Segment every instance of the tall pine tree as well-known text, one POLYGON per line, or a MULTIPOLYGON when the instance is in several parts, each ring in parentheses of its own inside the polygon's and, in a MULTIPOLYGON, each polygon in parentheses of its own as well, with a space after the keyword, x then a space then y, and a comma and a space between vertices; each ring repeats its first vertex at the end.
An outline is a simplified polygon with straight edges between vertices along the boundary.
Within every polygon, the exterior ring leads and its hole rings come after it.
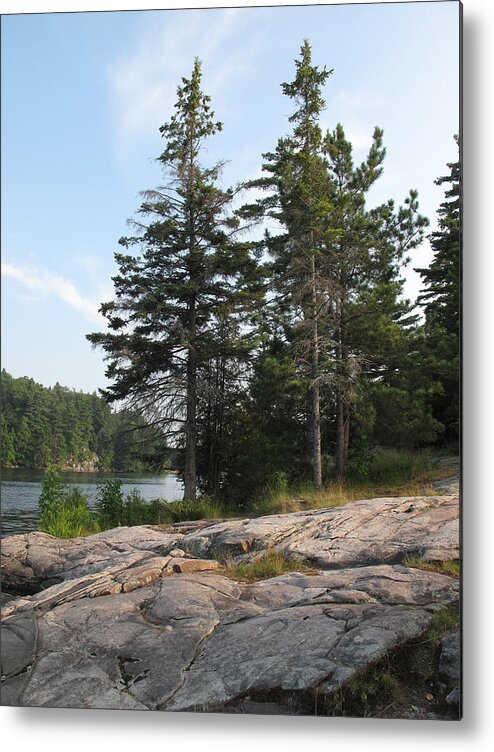
POLYGON ((273 290, 278 311, 284 315, 286 324, 291 330, 290 336, 297 361, 301 367, 307 383, 308 434, 314 487, 322 487, 322 461, 320 395, 321 373, 320 367, 321 349, 320 318, 321 314, 320 255, 322 221, 327 193, 326 165, 322 152, 322 135, 319 123, 320 114, 325 105, 322 95, 322 88, 332 71, 313 65, 310 44, 306 39, 301 48, 300 59, 295 60, 296 72, 293 82, 282 84, 282 91, 295 103, 295 109, 289 119, 294 125, 291 135, 279 139, 275 153, 266 153, 263 169, 268 175, 253 183, 271 192, 260 204, 263 213, 280 221, 285 233, 267 239, 267 245, 273 259, 272 274, 273 290))
POLYGON ((201 66, 196 58, 191 77, 182 79, 174 114, 160 130, 167 143, 158 160, 167 179, 165 186, 144 193, 140 213, 148 222, 134 223, 139 232, 136 236, 120 239, 126 250, 136 245, 142 249, 142 255, 115 254, 119 272, 114 278, 115 300, 100 306, 111 332, 87 335, 90 341, 104 349, 109 363, 106 374, 114 382, 104 393, 109 401, 122 400, 145 416, 150 424, 159 425, 168 436, 175 437, 183 449, 184 498, 195 500, 197 485, 198 403, 201 386, 198 381, 208 362, 219 355, 231 355, 246 348, 241 336, 229 338, 218 324, 227 311, 233 317, 241 309, 252 305, 246 277, 255 278, 255 264, 250 255, 250 245, 234 240, 240 229, 239 220, 230 212, 235 190, 222 190, 218 185, 222 164, 204 168, 200 162, 200 153, 206 139, 221 131, 222 124, 214 120, 209 97, 201 91, 201 66))
MULTIPOLYGON (((398 272, 407 252, 421 241, 427 220, 418 214, 417 192, 411 191, 403 206, 396 208, 392 201, 371 210, 366 207, 366 195, 381 174, 385 151, 382 144, 382 131, 376 127, 371 148, 365 161, 359 165, 354 165, 351 143, 347 140, 342 125, 323 136, 319 122, 324 106, 322 88, 331 72, 313 65, 310 44, 305 40, 302 46, 293 82, 282 84, 283 92, 295 102, 296 108, 289 120, 295 125, 292 134, 279 140, 276 151, 265 155, 264 171, 269 174, 254 183, 272 192, 258 204, 264 214, 278 220, 285 231, 275 236, 267 236, 266 245, 272 257, 271 274, 276 314, 283 321, 286 341, 290 343, 308 392, 308 419, 314 486, 320 489, 322 481, 321 415, 335 436, 336 474, 345 477, 349 452, 351 416, 364 391, 364 380, 380 380, 393 359, 393 347, 402 328, 412 322, 407 303, 400 300, 403 285, 398 272)), ((323 433, 329 444, 328 430, 323 433)))
POLYGON ((369 191, 382 174, 385 152, 382 129, 374 129, 373 142, 366 158, 359 166, 354 164, 351 143, 346 139, 343 126, 339 123, 333 132, 328 132, 324 140, 324 148, 328 162, 329 188, 321 257, 326 298, 324 317, 327 360, 325 368, 334 401, 336 440, 335 444, 336 474, 340 479, 346 475, 349 452, 351 418, 366 389, 365 382, 382 382, 388 373, 399 368, 400 344, 403 339, 403 328, 414 323, 409 302, 402 299, 403 283, 399 272, 408 252, 421 242, 427 220, 418 213, 417 191, 411 191, 401 207, 395 208, 393 200, 372 209, 367 209, 366 200, 369 191))

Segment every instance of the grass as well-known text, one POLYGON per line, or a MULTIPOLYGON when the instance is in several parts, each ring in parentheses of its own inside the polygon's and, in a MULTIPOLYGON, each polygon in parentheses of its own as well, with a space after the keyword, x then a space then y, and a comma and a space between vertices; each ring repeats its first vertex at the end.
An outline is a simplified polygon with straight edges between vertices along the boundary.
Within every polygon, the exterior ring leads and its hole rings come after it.
POLYGON ((377 667, 351 679, 344 687, 333 694, 324 704, 323 714, 331 716, 351 716, 368 717, 373 715, 373 709, 376 704, 384 703, 388 705, 398 699, 400 692, 400 682, 388 660, 384 665, 377 667))
POLYGON ((363 499, 402 496, 434 496, 438 494, 430 485, 419 482, 407 482, 377 485, 370 483, 354 483, 349 481, 344 483, 330 482, 322 491, 316 491, 308 485, 297 485, 280 492, 269 492, 254 502, 249 507, 249 511, 256 516, 263 516, 273 514, 281 514, 314 509, 332 508, 363 499))
MULTIPOLYGON (((346 482, 331 481, 319 492, 305 482, 289 486, 285 473, 276 473, 272 483, 247 506, 246 516, 254 517, 341 506, 360 499, 401 496, 432 496, 437 495, 430 483, 450 476, 450 470, 440 466, 439 457, 422 452, 379 450, 370 454, 346 482)), ((239 516, 239 510, 235 505, 218 502, 204 495, 195 501, 184 500, 170 503, 160 500, 145 502, 136 491, 123 499, 120 481, 111 481, 101 489, 96 518, 87 507, 87 500, 74 497, 70 503, 65 503, 72 492, 62 484, 60 474, 55 467, 49 467, 43 483, 44 490, 40 499, 41 528, 52 535, 63 538, 82 536, 121 525, 161 525, 201 519, 219 519, 239 516)), ((449 571, 439 570, 456 577, 453 561, 449 571)))
POLYGON ((248 563, 240 563, 234 564, 228 560, 221 569, 217 570, 217 573, 235 580, 250 583, 278 576, 286 573, 295 571, 307 574, 319 574, 318 570, 309 567, 293 559, 288 558, 281 553, 274 550, 271 550, 248 563))
POLYGON ((438 494, 431 485, 432 481, 442 480, 450 475, 450 471, 440 466, 438 457, 425 453, 416 453, 401 451, 382 450, 373 454, 364 478, 361 474, 344 481, 330 481, 321 491, 316 491, 307 483, 288 485, 282 474, 278 474, 262 495, 250 504, 249 512, 255 516, 295 512, 311 509, 329 508, 343 505, 356 500, 372 498, 402 496, 433 496, 438 494))
POLYGON ((233 515, 230 509, 208 497, 201 497, 195 501, 185 500, 179 500, 167 505, 166 515, 169 519, 166 521, 173 522, 178 522, 205 519, 219 519, 233 515))
POLYGON ((135 490, 123 500, 117 514, 110 517, 99 512, 94 513, 89 509, 86 497, 79 493, 69 494, 49 507, 41 516, 40 529, 55 537, 65 539, 86 536, 109 529, 122 526, 155 525, 166 525, 177 522, 202 519, 218 519, 228 515, 228 510, 208 499, 200 499, 195 502, 189 501, 177 501, 171 504, 162 500, 144 501, 135 490))
POLYGON ((136 489, 124 497, 120 479, 110 479, 99 486, 96 509, 91 511, 87 496, 77 487, 70 487, 64 483, 60 468, 51 464, 46 469, 38 502, 39 512, 39 526, 41 530, 55 537, 65 539, 86 536, 100 531, 122 526, 157 525, 195 519, 225 517, 225 509, 206 496, 195 502, 187 501, 178 501, 172 504, 158 499, 148 502, 144 501, 136 489))
POLYGON ((443 561, 428 561, 418 556, 407 556, 404 560, 404 565, 408 567, 421 569, 421 570, 443 574, 459 579, 460 573, 460 565, 458 561, 451 560, 443 561))
POLYGON ((51 521, 44 526, 44 532, 57 538, 66 539, 92 535, 100 531, 99 526, 95 520, 89 522, 74 520, 73 516, 62 509, 57 514, 51 521))
POLYGON ((452 607, 442 609, 434 614, 432 621, 426 633, 424 638, 429 647, 436 648, 439 642, 445 634, 458 628, 459 624, 459 613, 457 605, 452 607))

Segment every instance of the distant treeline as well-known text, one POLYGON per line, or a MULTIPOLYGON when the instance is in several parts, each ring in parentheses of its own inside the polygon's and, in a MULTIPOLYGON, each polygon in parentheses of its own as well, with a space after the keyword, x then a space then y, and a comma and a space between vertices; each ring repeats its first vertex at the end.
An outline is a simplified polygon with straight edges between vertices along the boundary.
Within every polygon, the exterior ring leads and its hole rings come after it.
POLYGON ((2 369, 1 379, 2 414, 1 419, 1 464, 5 467, 43 468, 52 462, 66 469, 87 470, 100 470, 139 471, 150 468, 161 469, 169 463, 165 439, 157 433, 150 437, 150 431, 135 412, 124 410, 114 412, 103 398, 97 395, 74 391, 57 383, 54 387, 47 388, 27 377, 15 378, 2 369))

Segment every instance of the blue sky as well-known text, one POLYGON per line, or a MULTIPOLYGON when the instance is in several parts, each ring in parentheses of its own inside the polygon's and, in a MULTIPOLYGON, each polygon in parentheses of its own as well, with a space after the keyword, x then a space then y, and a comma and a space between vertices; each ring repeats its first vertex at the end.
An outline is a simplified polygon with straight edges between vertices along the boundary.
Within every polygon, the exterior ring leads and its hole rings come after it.
MULTIPOLYGON (((105 385, 103 353, 92 350, 84 334, 105 327, 98 313, 99 302, 112 298, 113 253, 139 203, 138 191, 160 184, 161 174, 154 160, 163 147, 158 128, 171 114, 180 77, 189 74, 196 54, 203 62, 203 85, 225 130, 211 141, 204 160, 229 159, 224 181, 231 183, 260 175, 261 153, 273 149, 279 136, 289 131, 290 101, 281 94, 280 82, 293 79, 294 63, 304 36, 312 43, 314 63, 335 69, 324 90, 327 105, 322 124, 332 129, 339 120, 353 141, 356 159, 364 158, 375 124, 383 128, 387 155, 384 174, 370 196, 372 204, 392 197, 401 202, 411 187, 418 189, 421 208, 433 224, 444 191, 433 182, 447 171, 446 163, 457 158, 452 134, 458 131, 458 2, 423 2, 367 5, 313 6, 3 16, 2 30, 2 366, 15 376, 27 375, 48 386, 56 383, 91 391, 105 385)), ((431 251, 426 243, 414 253, 411 266, 428 265, 431 251)), ((407 295, 415 299, 420 283, 412 270, 407 271, 407 295)))

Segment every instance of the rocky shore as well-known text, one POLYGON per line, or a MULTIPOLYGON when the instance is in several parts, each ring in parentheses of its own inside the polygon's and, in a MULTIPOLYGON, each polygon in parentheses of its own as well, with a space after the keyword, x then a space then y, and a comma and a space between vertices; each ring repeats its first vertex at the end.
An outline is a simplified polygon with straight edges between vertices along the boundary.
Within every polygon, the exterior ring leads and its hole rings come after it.
MULTIPOLYGON (((459 502, 455 487, 446 487, 447 495, 358 501, 336 508, 259 518, 183 523, 161 528, 150 526, 119 528, 81 539, 59 540, 42 533, 12 536, 2 540, 2 703, 11 705, 244 712, 309 712, 385 656, 412 643, 426 631, 439 611, 458 602, 459 582, 454 577, 404 565, 410 555, 433 562, 459 560, 459 502), (249 562, 274 549, 317 573, 293 572, 250 584, 226 577, 221 562, 249 562)), ((437 659, 445 698, 457 717, 459 698, 459 642, 457 633, 446 637, 437 659)))

